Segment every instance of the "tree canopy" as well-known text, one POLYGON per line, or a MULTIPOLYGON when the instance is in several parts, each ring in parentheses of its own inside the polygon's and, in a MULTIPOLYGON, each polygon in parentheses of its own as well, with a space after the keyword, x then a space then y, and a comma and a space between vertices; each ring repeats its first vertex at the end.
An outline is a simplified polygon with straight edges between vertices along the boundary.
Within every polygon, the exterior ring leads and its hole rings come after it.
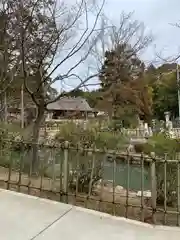
POLYGON ((100 81, 101 85, 99 89, 91 91, 86 91, 80 90, 71 93, 71 96, 81 96, 87 99, 91 107, 94 107, 100 110, 103 110, 107 112, 111 112, 113 107, 117 106, 117 114, 118 118, 127 122, 130 117, 133 122, 136 114, 146 121, 150 121, 153 117, 160 120, 164 119, 164 113, 168 111, 171 113, 171 117, 174 118, 178 117, 178 88, 176 76, 176 64, 163 64, 157 67, 151 65, 144 70, 142 72, 141 76, 133 78, 131 74, 129 74, 129 78, 123 78, 122 71, 119 75, 111 75, 114 77, 109 77, 112 73, 114 68, 112 62, 109 64, 106 58, 105 64, 108 64, 104 66, 100 75, 100 81), (106 81, 105 75, 108 80, 106 81))
POLYGON ((169 112, 171 113, 171 117, 174 118, 178 117, 178 87, 176 74, 176 64, 164 64, 160 66, 159 66, 154 73, 150 74, 148 74, 149 81, 149 85, 150 85, 153 91, 152 90, 153 99, 153 114, 154 118, 160 119, 164 119, 164 112, 170 111, 169 112))
POLYGON ((129 45, 125 44, 121 44, 118 46, 116 48, 106 52, 105 57, 104 65, 102 67, 99 77, 101 87, 102 97, 101 102, 102 102, 101 106, 109 107, 112 116, 116 118, 124 118, 127 114, 133 115, 138 114, 143 115, 146 120, 151 114, 151 107, 147 107, 150 103, 147 84, 144 77, 145 71, 144 73, 145 66, 143 62, 139 59, 137 55, 129 45))

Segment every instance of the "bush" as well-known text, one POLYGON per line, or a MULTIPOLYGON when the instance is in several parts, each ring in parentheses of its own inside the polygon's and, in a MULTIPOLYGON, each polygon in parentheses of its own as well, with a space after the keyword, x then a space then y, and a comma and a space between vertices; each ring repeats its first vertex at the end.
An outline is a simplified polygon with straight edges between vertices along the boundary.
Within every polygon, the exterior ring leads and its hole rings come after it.
POLYGON ((97 127, 84 129, 80 126, 77 126, 73 123, 66 123, 68 124, 63 124, 58 132, 55 137, 55 141, 61 143, 65 141, 69 141, 72 146, 77 146, 78 143, 82 147, 94 147, 102 149, 102 148, 115 149, 123 149, 123 148, 128 141, 128 139, 127 139, 119 133, 105 132, 99 132, 97 127))
POLYGON ((148 154, 149 154, 152 152, 153 152, 157 155, 155 156, 163 157, 166 153, 169 157, 174 158, 177 152, 180 152, 180 140, 178 139, 173 139, 167 138, 165 134, 158 134, 153 136, 148 139, 147 143, 137 144, 136 143, 135 148, 136 152, 142 152, 148 154))
POLYGON ((147 146, 147 150, 152 151, 156 153, 156 155, 160 156, 164 156, 164 154, 168 154, 168 156, 173 157, 175 156, 177 152, 180 152, 180 148, 179 141, 178 139, 173 139, 167 138, 165 134, 159 134, 149 139, 147 146))
POLYGON ((12 160, 15 164, 19 161, 19 157, 15 157, 15 155, 19 154, 22 150, 22 145, 24 150, 27 146, 22 142, 27 140, 29 136, 28 132, 26 130, 28 129, 22 129, 16 124, 10 124, 0 123, 0 165, 3 166, 8 167, 12 160))

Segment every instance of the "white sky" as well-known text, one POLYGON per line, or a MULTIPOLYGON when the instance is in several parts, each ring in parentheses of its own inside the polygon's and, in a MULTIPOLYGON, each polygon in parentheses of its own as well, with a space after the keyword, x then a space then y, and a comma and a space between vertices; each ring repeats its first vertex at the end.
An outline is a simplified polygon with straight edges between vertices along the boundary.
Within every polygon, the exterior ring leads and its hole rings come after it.
MULTIPOLYGON (((151 47, 144 53, 142 57, 145 62, 148 63, 152 62, 156 63, 156 52, 161 53, 164 57, 171 56, 175 56, 180 50, 180 30, 170 24, 177 23, 180 19, 180 0, 119 0, 107 0, 104 9, 105 15, 117 25, 121 12, 124 11, 125 13, 134 12, 133 18, 140 21, 144 22, 144 23, 147 28, 147 30, 151 31, 155 39, 151 47)), ((57 82, 55 85, 59 91, 61 87, 57 82)), ((83 67, 81 67, 82 72, 83 67)))
POLYGON ((171 55, 175 55, 180 47, 180 30, 169 24, 178 22, 180 19, 180 0, 121 0, 107 0, 105 8, 105 12, 108 13, 108 17, 117 21, 119 15, 121 11, 129 12, 134 11, 134 18, 145 23, 145 25, 153 34, 155 38, 154 43, 152 47, 144 56, 145 60, 150 60, 154 59, 154 45, 156 45, 156 51, 163 51, 164 55, 168 56, 171 55))

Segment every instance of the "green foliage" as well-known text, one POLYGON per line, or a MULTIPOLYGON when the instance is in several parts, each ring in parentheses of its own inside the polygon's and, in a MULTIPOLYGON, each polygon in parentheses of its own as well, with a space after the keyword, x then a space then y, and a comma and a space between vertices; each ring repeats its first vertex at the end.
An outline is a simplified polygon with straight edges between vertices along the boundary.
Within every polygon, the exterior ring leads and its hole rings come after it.
POLYGON ((0 129, 8 132, 20 132, 21 128, 20 128, 19 124, 14 123, 12 124, 7 124, 3 122, 0 122, 0 129))
POLYGON ((109 129, 114 131, 121 130, 122 126, 122 121, 118 120, 112 120, 109 125, 109 129))
MULTIPOLYGON (((132 77, 132 72, 130 72, 125 76, 123 71, 121 71, 118 76, 118 72, 122 68, 116 69, 119 64, 116 65, 112 58, 113 54, 109 56, 107 52, 107 58, 100 74, 100 81, 101 85, 100 89, 91 92, 87 92, 80 90, 71 93, 72 96, 81 96, 85 98, 91 106, 109 113, 109 116, 111 116, 112 112, 116 112, 116 115, 120 117, 125 127, 130 127, 135 120, 135 115, 138 113, 141 118, 150 123, 152 116, 157 119, 160 120, 164 119, 164 112, 170 111, 172 118, 178 116, 177 86, 176 73, 176 64, 164 64, 157 68, 152 65, 144 72, 140 79, 136 79, 133 83, 133 85, 131 81, 132 77), (110 62, 108 62, 108 57, 111 57, 110 62), (117 75, 116 77, 115 72, 117 75)), ((120 58, 121 54, 118 57, 120 58)))
POLYGON ((55 141, 60 142, 69 141, 72 146, 77 146, 78 143, 81 147, 94 147, 102 149, 104 148, 113 149, 119 149, 123 148, 124 145, 127 144, 127 139, 124 138, 120 133, 106 132, 100 132, 97 127, 84 129, 82 127, 78 126, 77 126, 73 123, 62 124, 61 126, 58 133, 56 134, 55 141))
MULTIPOLYGON (((4 154, 8 155, 11 153, 11 149, 13 151, 19 150, 18 151, 22 148, 21 147, 23 140, 24 142, 31 141, 31 135, 32 129, 29 127, 25 129, 19 128, 21 127, 17 124, 10 124, 0 123, 0 144, 1 152, 6 153, 4 154)), ((26 148, 28 147, 27 144, 23 143, 24 147, 26 148)))
POLYGON ((135 145, 135 148, 136 152, 142 152, 148 154, 152 153, 153 152, 157 155, 155 156, 164 157, 165 155, 165 154, 171 158, 172 160, 175 157, 177 152, 180 152, 180 140, 178 139, 171 139, 167 137, 165 133, 160 133, 158 134, 153 136, 149 138, 147 143, 139 144, 135 145))
POLYGON ((178 115, 178 110, 177 91, 176 73, 171 73, 161 77, 160 82, 155 84, 154 87, 154 97, 153 101, 154 109, 154 113, 158 118, 158 116, 162 118, 164 116, 164 112, 170 111, 171 112, 171 116, 175 116, 174 117, 178 115))
POLYGON ((164 119, 164 112, 170 111, 171 113, 171 117, 175 117, 178 116, 178 107, 177 94, 177 90, 176 69, 176 63, 171 63, 173 64, 164 64, 156 68, 154 66, 150 66, 147 70, 145 76, 148 82, 148 86, 151 87, 152 91, 152 95, 153 113, 154 117, 158 119, 164 119))
POLYGON ((137 107, 140 103, 137 91, 133 85, 132 81, 139 82, 134 79, 139 78, 142 74, 144 67, 143 63, 138 58, 129 45, 125 44, 119 44, 116 48, 106 52, 105 55, 105 59, 104 64, 99 75, 101 86, 102 98, 101 102, 101 107, 107 109, 108 107, 108 111, 111 116, 117 117, 121 116, 122 118, 127 114, 124 110, 126 106, 133 106, 134 112, 137 113, 139 108, 137 107))
POLYGON ((165 134, 157 134, 150 138, 144 148, 144 152, 150 153, 151 152, 156 152, 154 153, 158 156, 163 156, 166 154, 170 157, 172 158, 175 157, 176 153, 179 152, 180 152, 180 147, 179 140, 177 139, 171 139, 167 138, 165 134))
POLYGON ((101 103, 101 107, 107 110, 111 116, 120 117, 124 122, 124 126, 132 125, 130 119, 138 114, 148 123, 152 113, 152 98, 151 89, 148 85, 148 82, 146 81, 144 64, 138 57, 135 52, 130 45, 126 44, 120 44, 110 51, 107 51, 105 55, 105 60, 100 73, 99 77, 101 85, 102 98, 99 104, 101 103))
MULTIPOLYGON (((13 132, 8 130, 8 126, 4 124, 1 124, 0 129, 0 160, 1 166, 8 166, 10 164, 11 158, 11 152, 13 148, 13 142, 11 142, 16 138, 18 134, 15 129, 13 132)), ((11 125, 10 128, 12 127, 11 125)))

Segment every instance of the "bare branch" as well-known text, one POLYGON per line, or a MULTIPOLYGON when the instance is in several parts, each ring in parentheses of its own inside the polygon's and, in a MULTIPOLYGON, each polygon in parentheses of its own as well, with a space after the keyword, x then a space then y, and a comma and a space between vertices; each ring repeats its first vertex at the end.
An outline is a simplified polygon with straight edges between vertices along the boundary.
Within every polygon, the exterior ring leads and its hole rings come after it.
POLYGON ((96 17, 92 28, 89 34, 87 35, 82 43, 81 42, 83 38, 86 34, 88 30, 88 24, 87 9, 86 12, 86 28, 85 30, 77 42, 71 50, 64 59, 57 64, 54 68, 49 74, 47 77, 47 78, 53 74, 54 71, 66 61, 74 55, 81 50, 93 33, 97 24, 98 20, 104 5, 105 0, 103 0, 102 4, 98 13, 96 17), (78 48, 79 43, 80 45, 78 48))
MULTIPOLYGON (((164 51, 162 49, 160 52, 156 52, 156 56, 159 60, 160 59, 161 62, 170 63, 177 62, 180 58, 180 45, 177 50, 177 54, 176 54, 169 56, 164 57, 162 52, 164 51)), ((180 24, 179 22, 177 23, 170 23, 170 25, 179 29, 180 29, 180 24)))
MULTIPOLYGON (((86 2, 83 0, 82 1, 83 4, 84 2, 85 8, 84 6, 85 10, 86 27, 85 29, 79 38, 79 39, 66 56, 66 57, 57 64, 46 77, 43 74, 43 79, 42 79, 40 84, 36 91, 36 94, 40 89, 41 87, 47 80, 56 70, 58 68, 66 61, 71 58, 83 48, 85 44, 86 44, 90 41, 90 37, 92 36, 95 31, 96 26, 103 7, 104 5, 105 0, 103 0, 103 1, 99 10, 95 18, 94 24, 93 25, 89 33, 85 36, 89 29, 88 16, 86 2), (85 39, 82 38, 86 37, 85 38, 85 39)), ((99 38, 100 33, 94 36, 93 36, 91 44, 88 47, 88 49, 84 55, 79 61, 68 69, 66 74, 63 75, 68 76, 74 70, 82 63, 86 60, 92 49, 94 45, 95 45, 99 38)), ((53 62, 55 55, 53 55, 51 60, 46 69, 48 69, 51 65, 53 62)), ((61 36, 63 32, 67 30, 67 27, 66 29, 62 29, 58 35, 59 38, 61 36)), ((59 78, 57 77, 52 80, 51 79, 51 84, 53 84, 59 78)), ((49 48, 51 48, 54 42, 50 41, 51 44, 49 46, 47 50, 48 53, 49 48)), ((83 9, 82 8, 82 4, 80 4, 80 9, 83 9)), ((56 49, 57 50, 58 48, 58 44, 57 42, 56 49)), ((79 17, 79 14, 80 10, 78 11, 78 15, 79 17)), ((76 17, 76 22, 78 19, 78 17, 76 17)), ((73 26, 72 23, 70 26, 74 27, 73 26)), ((75 21, 72 22, 75 23, 75 21)))
MULTIPOLYGON (((86 87, 88 86, 84 84, 87 83, 89 80, 98 76, 98 74, 95 74, 87 77, 86 79, 82 80, 83 79, 79 76, 75 74, 70 74, 72 75, 66 76, 67 79, 68 78, 75 77, 80 80, 80 84, 79 84, 69 92, 67 93, 62 93, 58 95, 55 99, 48 101, 48 103, 46 104, 52 103, 57 101, 62 97, 66 96, 70 93, 71 93, 84 86, 86 87)), ((65 77, 65 76, 63 76, 62 79, 62 81, 65 77)))

